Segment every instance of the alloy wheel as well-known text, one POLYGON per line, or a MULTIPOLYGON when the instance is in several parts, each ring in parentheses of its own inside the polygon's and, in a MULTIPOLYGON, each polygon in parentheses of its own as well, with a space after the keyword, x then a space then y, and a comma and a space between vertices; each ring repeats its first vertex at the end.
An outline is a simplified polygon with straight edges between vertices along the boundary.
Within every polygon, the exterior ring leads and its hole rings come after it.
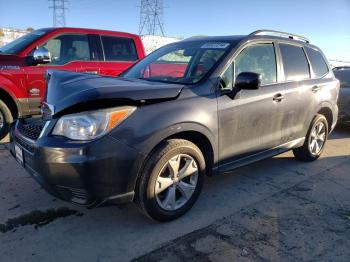
POLYGON ((194 158, 189 155, 185 154, 178 154, 170 159, 163 167, 158 175, 154 188, 155 192, 156 200, 159 206, 163 209, 169 211, 174 211, 180 208, 186 204, 191 198, 196 188, 198 180, 198 167, 196 162, 194 158))
POLYGON ((311 132, 309 142, 309 146, 310 152, 314 155, 318 155, 321 151, 325 143, 326 139, 326 127, 324 123, 322 122, 318 122, 314 127, 311 132))

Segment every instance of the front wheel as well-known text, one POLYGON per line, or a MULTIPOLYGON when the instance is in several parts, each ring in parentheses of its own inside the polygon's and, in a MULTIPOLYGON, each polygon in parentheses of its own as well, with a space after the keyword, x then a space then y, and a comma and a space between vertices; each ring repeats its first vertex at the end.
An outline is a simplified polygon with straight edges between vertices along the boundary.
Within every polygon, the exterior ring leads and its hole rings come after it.
POLYGON ((327 119, 322 115, 318 114, 313 120, 311 124, 305 140, 304 145, 300 147, 293 150, 294 156, 298 159, 302 161, 313 161, 319 158, 323 150, 328 137, 329 132, 327 119))
POLYGON ((11 112, 7 105, 1 100, 0 101, 0 140, 1 140, 8 134, 10 125, 13 121, 14 120, 11 112))
POLYGON ((199 195, 203 185, 205 170, 205 161, 202 153, 196 145, 186 140, 178 139, 172 139, 163 142, 152 154, 147 162, 138 184, 137 195, 137 202, 143 212, 151 218, 160 221, 169 221, 175 219, 188 211, 193 206, 199 195))

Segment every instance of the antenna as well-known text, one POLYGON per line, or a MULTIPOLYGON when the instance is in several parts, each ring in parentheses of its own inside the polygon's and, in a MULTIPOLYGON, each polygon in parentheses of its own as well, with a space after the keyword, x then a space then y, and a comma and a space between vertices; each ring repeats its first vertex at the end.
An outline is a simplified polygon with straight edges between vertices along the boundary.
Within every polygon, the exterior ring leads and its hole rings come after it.
POLYGON ((160 34, 164 37, 164 30, 163 17, 164 11, 163 0, 141 0, 140 13, 139 35, 146 34, 151 35, 155 35, 160 34))
POLYGON ((56 27, 65 27, 66 25, 65 12, 67 9, 65 6, 65 4, 69 1, 67 0, 49 0, 49 2, 52 2, 52 6, 48 7, 51 9, 53 9, 53 26, 56 27))

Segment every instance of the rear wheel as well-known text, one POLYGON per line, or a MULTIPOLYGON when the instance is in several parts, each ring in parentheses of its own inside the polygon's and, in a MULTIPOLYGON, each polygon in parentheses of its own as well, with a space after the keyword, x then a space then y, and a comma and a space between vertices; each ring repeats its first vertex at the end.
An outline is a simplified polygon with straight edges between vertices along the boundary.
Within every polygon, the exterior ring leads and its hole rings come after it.
POLYGON ((0 140, 2 139, 8 134, 10 125, 13 121, 14 119, 10 110, 6 104, 1 100, 0 101, 0 140))
POLYGON ((298 159, 304 161, 313 161, 319 158, 323 151, 328 135, 328 123, 325 117, 319 114, 313 120, 311 124, 303 146, 300 147, 293 150, 294 156, 298 159))
POLYGON ((146 215, 158 221, 170 221, 186 213, 193 205, 197 199, 202 188, 205 172, 205 160, 199 148, 189 141, 180 139, 172 139, 163 142, 151 156, 146 164, 144 171, 140 179, 137 192, 138 204, 146 215))

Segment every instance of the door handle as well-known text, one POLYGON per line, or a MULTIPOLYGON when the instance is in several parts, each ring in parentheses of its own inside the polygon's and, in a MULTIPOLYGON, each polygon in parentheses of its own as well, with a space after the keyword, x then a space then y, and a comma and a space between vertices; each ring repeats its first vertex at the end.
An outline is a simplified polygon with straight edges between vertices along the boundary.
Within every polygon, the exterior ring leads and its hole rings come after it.
POLYGON ((277 94, 273 96, 273 101, 276 102, 282 102, 280 101, 284 100, 284 95, 280 93, 277 94))
POLYGON ((318 86, 316 85, 312 87, 312 91, 313 93, 317 93, 321 88, 318 86))
POLYGON ((99 74, 98 73, 97 71, 85 71, 85 73, 95 74, 99 74))

